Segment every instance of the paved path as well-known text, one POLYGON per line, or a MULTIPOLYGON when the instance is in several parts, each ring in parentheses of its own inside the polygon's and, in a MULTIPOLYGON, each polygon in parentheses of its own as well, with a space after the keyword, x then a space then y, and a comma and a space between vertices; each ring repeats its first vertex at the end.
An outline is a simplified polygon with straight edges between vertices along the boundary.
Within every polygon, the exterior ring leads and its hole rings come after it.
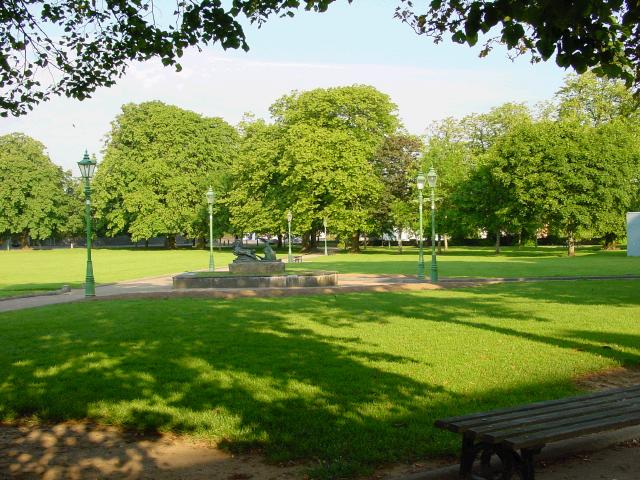
MULTIPOLYGON (((597 276, 532 277, 486 278, 441 278, 437 285, 431 283, 427 280, 419 280, 414 275, 339 274, 339 286, 331 287, 235 289, 204 289, 172 290, 172 274, 127 281, 111 284, 96 286, 96 299, 158 298, 181 297, 192 297, 227 298, 289 296, 316 294, 332 294, 371 291, 421 290, 447 288, 456 288, 495 283, 582 280, 617 280, 640 279, 640 275, 597 276)), ((0 300, 0 312, 19 310, 50 305, 82 301, 90 301, 94 299, 85 299, 83 289, 73 289, 68 293, 56 295, 52 294, 0 300)), ((311 254, 304 258, 318 257, 322 254, 311 254)), ((220 268, 219 271, 226 271, 226 268, 220 268)))

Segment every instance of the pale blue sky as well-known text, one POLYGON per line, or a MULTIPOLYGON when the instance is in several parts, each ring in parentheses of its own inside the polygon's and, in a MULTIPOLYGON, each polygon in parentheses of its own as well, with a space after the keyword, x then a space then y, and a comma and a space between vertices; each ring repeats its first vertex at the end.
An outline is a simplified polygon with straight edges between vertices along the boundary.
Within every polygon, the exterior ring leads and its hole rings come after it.
POLYGON ((235 125, 248 110, 266 119, 269 105, 280 96, 294 90, 354 84, 370 84, 391 96, 407 129, 413 133, 422 134, 431 121, 483 111, 508 101, 535 103, 551 97, 561 84, 566 72, 551 63, 532 65, 524 57, 512 62, 501 47, 484 59, 477 58, 479 49, 455 44, 449 41, 436 45, 428 38, 417 35, 406 25, 393 18, 396 2, 392 0, 357 0, 351 5, 339 0, 326 13, 299 12, 295 18, 272 18, 260 29, 248 25, 246 31, 251 51, 224 51, 218 46, 188 52, 183 59, 184 72, 178 73, 153 61, 132 66, 129 72, 114 88, 98 90, 91 99, 81 102, 61 97, 38 107, 25 117, 0 119, 0 134, 22 131, 44 142, 54 163, 74 169, 85 148, 99 155, 111 123, 123 103, 158 99, 211 116, 220 116, 235 125))

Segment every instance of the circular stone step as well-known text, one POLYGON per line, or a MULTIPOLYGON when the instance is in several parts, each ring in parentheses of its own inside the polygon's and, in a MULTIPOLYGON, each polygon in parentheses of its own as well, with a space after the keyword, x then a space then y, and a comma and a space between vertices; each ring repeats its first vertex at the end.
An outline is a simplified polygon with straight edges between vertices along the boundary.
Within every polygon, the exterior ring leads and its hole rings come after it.
POLYGON ((293 274, 253 275, 231 274, 223 272, 186 272, 173 277, 173 289, 204 288, 272 288, 314 287, 329 286, 336 286, 338 282, 338 276, 337 272, 318 271, 293 274))

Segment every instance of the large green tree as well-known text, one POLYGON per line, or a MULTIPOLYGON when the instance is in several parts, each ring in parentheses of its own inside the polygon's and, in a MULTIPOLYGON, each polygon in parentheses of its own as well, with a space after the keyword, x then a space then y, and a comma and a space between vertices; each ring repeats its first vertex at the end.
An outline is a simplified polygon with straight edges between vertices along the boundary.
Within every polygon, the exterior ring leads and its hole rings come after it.
POLYGON ((247 128, 237 165, 234 169, 234 188, 228 202, 234 225, 243 230, 267 233, 280 233, 284 230, 286 211, 291 210, 294 217, 294 233, 302 235, 304 249, 315 248, 316 234, 321 229, 323 219, 327 217, 330 231, 346 240, 353 250, 357 250, 360 233, 367 233, 376 228, 373 219, 383 186, 374 166, 374 158, 387 136, 395 132, 399 125, 395 106, 386 95, 369 86, 357 85, 292 93, 283 97, 272 105, 271 111, 274 122, 271 126, 260 122, 247 128))
POLYGON ((582 238, 591 238, 607 231, 619 232, 623 229, 624 213, 630 204, 637 187, 634 183, 634 175, 637 171, 638 150, 632 135, 615 125, 609 124, 597 128, 582 124, 574 119, 570 121, 545 121, 519 125, 497 141, 490 153, 493 163, 492 173, 509 195, 512 212, 521 212, 520 216, 534 220, 567 239, 568 255, 574 255, 576 242, 582 238))
POLYGON ((79 227, 77 214, 80 210, 74 182, 70 174, 54 164, 47 155, 43 144, 21 133, 0 136, 0 236, 9 239, 13 236, 18 236, 23 247, 28 245, 30 239, 42 240, 56 235, 75 234, 79 227))
MULTIPOLYGON (((0 3, 0 84, 3 88, 0 98, 0 115, 22 114, 53 95, 63 94, 80 99, 88 97, 98 86, 112 86, 132 62, 158 58, 164 64, 180 69, 179 59, 188 47, 218 43, 224 48, 248 48, 241 23, 244 17, 260 24, 272 16, 293 15, 302 5, 306 10, 324 11, 336 0, 175 0, 174 7, 163 5, 161 15, 160 6, 152 0, 107 0, 103 2, 80 2, 73 0, 14 0, 0 3)), ((637 85, 640 78, 640 11, 636 0, 564 0, 561 9, 557 0, 515 1, 479 0, 432 0, 418 3, 414 0, 397 0, 396 17, 410 24, 416 32, 432 36, 438 43, 449 35, 454 42, 472 44, 487 39, 481 55, 486 55, 497 41, 505 44, 509 50, 518 54, 530 51, 533 62, 554 57, 559 67, 571 67, 581 73, 591 66, 597 74, 619 78, 637 85)))
MULTIPOLYGON (((224 188, 229 168, 236 156, 238 136, 236 130, 220 118, 206 118, 193 112, 155 101, 122 106, 122 112, 113 122, 102 163, 98 167, 94 183, 96 214, 101 226, 109 236, 127 232, 134 241, 165 234, 168 238, 168 246, 173 246, 174 235, 183 234, 191 238, 202 237, 206 231, 206 204, 204 195, 209 185, 220 193, 224 188)), ((221 212, 216 204, 216 214, 221 212)))

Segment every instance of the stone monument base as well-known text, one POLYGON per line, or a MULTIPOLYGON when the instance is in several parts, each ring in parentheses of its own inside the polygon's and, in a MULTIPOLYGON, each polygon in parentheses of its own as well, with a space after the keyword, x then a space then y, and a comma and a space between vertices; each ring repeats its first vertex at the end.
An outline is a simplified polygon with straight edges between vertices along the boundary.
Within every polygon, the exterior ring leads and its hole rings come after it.
POLYGON ((258 275, 214 275, 208 276, 207 274, 190 272, 184 273, 173 277, 173 289, 210 288, 280 288, 336 286, 338 283, 338 276, 336 272, 329 272, 317 271, 298 274, 284 274, 266 275, 262 276, 258 275))
POLYGON ((276 261, 244 262, 236 262, 229 264, 229 271, 233 274, 241 274, 266 275, 284 273, 285 269, 285 264, 278 260, 276 261))

